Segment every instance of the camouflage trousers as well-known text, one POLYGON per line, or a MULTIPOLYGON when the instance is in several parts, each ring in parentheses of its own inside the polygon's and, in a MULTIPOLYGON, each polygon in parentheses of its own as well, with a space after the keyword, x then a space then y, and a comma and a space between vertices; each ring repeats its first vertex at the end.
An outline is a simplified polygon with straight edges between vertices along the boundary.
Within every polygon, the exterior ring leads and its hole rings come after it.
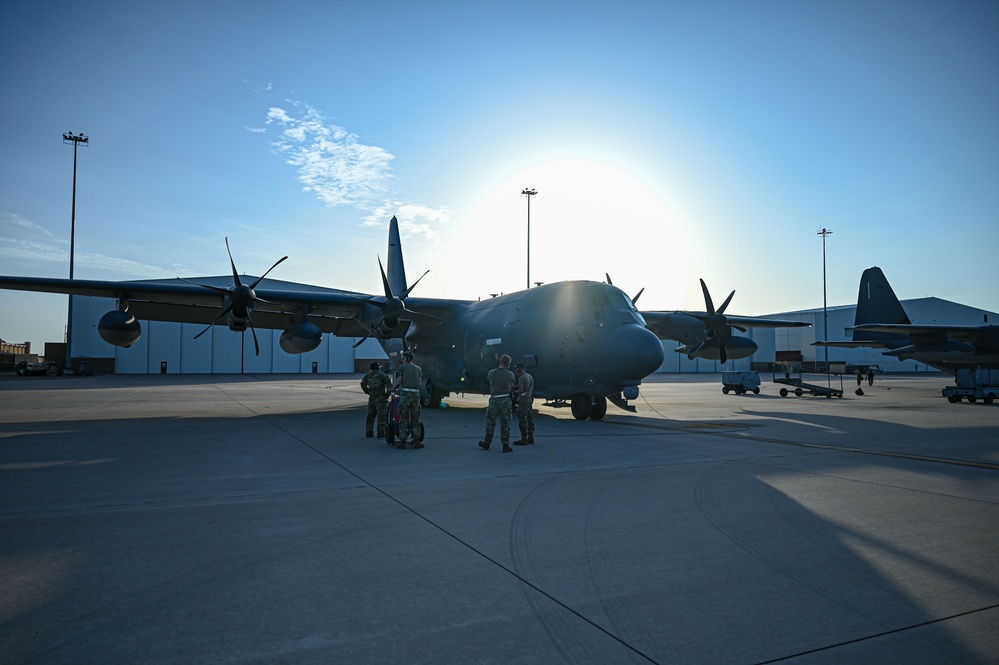
POLYGON ((523 440, 529 437, 533 438, 535 429, 533 415, 533 397, 520 397, 515 408, 515 413, 518 418, 520 433, 523 440))
POLYGON ((421 405, 419 392, 403 391, 400 394, 400 440, 407 440, 412 432, 414 437, 416 437, 419 430, 421 405), (411 419, 407 417, 407 413, 411 413, 411 419))
POLYGON ((485 441, 490 443, 494 434, 497 418, 499 418, 500 424, 500 437, 501 441, 504 445, 508 445, 510 440, 510 423, 512 415, 512 402, 509 396, 504 396, 490 397, 487 409, 485 441))
POLYGON ((369 396, 368 400, 365 430, 365 434, 373 434, 375 422, 377 421, 377 437, 383 437, 386 430, 388 405, 385 396, 369 396))

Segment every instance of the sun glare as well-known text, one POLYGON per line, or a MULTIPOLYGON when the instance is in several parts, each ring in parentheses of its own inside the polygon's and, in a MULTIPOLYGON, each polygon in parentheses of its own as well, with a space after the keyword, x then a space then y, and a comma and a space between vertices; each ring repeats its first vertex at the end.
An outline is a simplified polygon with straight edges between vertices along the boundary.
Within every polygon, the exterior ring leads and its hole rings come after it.
POLYGON ((637 178, 608 164, 583 160, 564 160, 538 164, 503 180, 468 213, 458 212, 455 220, 461 231, 448 241, 439 262, 445 289, 451 297, 468 298, 487 297, 492 293, 508 293, 528 287, 528 198, 520 193, 527 187, 538 191, 530 200, 530 283, 579 279, 603 281, 608 273, 615 284, 631 296, 646 287, 640 306, 647 309, 678 307, 688 282, 689 262, 684 238, 665 202, 637 178))

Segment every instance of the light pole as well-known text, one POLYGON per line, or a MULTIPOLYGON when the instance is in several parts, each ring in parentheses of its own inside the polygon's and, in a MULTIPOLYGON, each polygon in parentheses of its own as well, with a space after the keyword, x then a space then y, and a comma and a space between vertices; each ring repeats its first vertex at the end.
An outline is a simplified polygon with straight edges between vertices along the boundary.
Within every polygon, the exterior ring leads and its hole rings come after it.
MULTIPOLYGON (((63 144, 73 144, 74 150, 71 227, 71 236, 69 270, 69 278, 74 279, 75 239, 75 226, 77 159, 78 148, 81 144, 85 147, 89 145, 89 138, 82 133, 75 135, 71 132, 63 133, 63 144)), ((68 319, 66 337, 66 351, 65 366, 70 366, 72 356, 71 351, 73 304, 73 297, 70 293, 68 300, 68 319)))
POLYGON ((527 279, 526 283, 529 290, 530 286, 530 205, 531 197, 537 195, 537 190, 532 188, 524 188, 521 193, 522 196, 526 196, 528 201, 527 212, 527 279))
MULTIPOLYGON (((823 254, 823 301, 824 323, 824 329, 823 333, 825 341, 828 341, 828 319, 827 306, 826 283, 826 237, 832 234, 832 231, 823 227, 816 234, 822 236, 823 254)), ((829 370, 828 346, 824 347, 825 355, 825 367, 827 374, 829 370)))

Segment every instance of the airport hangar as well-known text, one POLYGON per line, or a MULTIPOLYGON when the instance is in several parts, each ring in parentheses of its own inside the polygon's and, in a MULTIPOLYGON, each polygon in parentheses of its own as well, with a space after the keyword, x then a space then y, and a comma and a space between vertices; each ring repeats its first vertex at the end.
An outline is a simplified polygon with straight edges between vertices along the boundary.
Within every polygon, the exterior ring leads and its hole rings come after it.
MULTIPOLYGON (((298 355, 286 354, 279 346, 280 330, 257 329, 261 355, 255 355, 252 334, 231 332, 225 325, 216 325, 195 340, 205 325, 141 320, 142 336, 130 349, 115 347, 101 340, 96 325, 104 313, 117 307, 115 299, 73 296, 71 327, 72 367, 87 369, 96 373, 142 374, 175 373, 187 374, 350 373, 365 371, 372 360, 387 362, 387 356, 377 341, 369 339, 354 349, 357 338, 336 337, 325 333, 317 350, 298 355)), ((751 329, 744 335, 753 339, 760 348, 750 357, 725 363, 703 359, 689 360, 685 354, 673 352, 679 343, 664 339, 665 360, 658 373, 714 373, 726 370, 747 370, 772 371, 775 362, 808 369, 825 366, 827 350, 829 362, 874 367, 881 371, 906 372, 938 371, 914 360, 901 361, 882 355, 881 350, 868 348, 846 349, 811 346, 816 340, 851 340, 856 310, 855 304, 765 315, 769 317, 811 323, 808 328, 751 329), (828 319, 828 336, 824 335, 824 319, 828 319)), ((999 315, 938 298, 930 297, 901 301, 913 323, 983 324, 999 315)), ((286 290, 325 290, 320 287, 264 278, 262 287, 286 290)), ((231 275, 197 278, 200 283, 228 287, 232 281, 231 275)))

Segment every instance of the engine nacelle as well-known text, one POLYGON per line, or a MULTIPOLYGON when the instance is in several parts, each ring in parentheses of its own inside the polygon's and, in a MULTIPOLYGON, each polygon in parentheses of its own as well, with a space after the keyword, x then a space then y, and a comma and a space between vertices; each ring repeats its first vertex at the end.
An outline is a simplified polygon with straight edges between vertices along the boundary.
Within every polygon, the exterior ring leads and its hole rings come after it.
POLYGON ((317 325, 309 322, 302 322, 294 325, 281 333, 280 340, 280 346, 286 353, 293 354, 307 353, 317 348, 320 344, 322 340, 322 333, 317 325))
POLYGON ((98 332, 104 341, 117 347, 128 348, 141 337, 141 324, 129 311, 111 310, 101 317, 98 324, 98 332))
MULTIPOLYGON (((748 357, 757 351, 758 347, 757 343, 750 338, 733 335, 724 339, 728 360, 735 360, 748 357)), ((713 360, 720 360, 720 351, 717 339, 708 339, 693 357, 713 360)), ((689 354, 694 345, 685 345, 674 349, 678 353, 689 354)))

